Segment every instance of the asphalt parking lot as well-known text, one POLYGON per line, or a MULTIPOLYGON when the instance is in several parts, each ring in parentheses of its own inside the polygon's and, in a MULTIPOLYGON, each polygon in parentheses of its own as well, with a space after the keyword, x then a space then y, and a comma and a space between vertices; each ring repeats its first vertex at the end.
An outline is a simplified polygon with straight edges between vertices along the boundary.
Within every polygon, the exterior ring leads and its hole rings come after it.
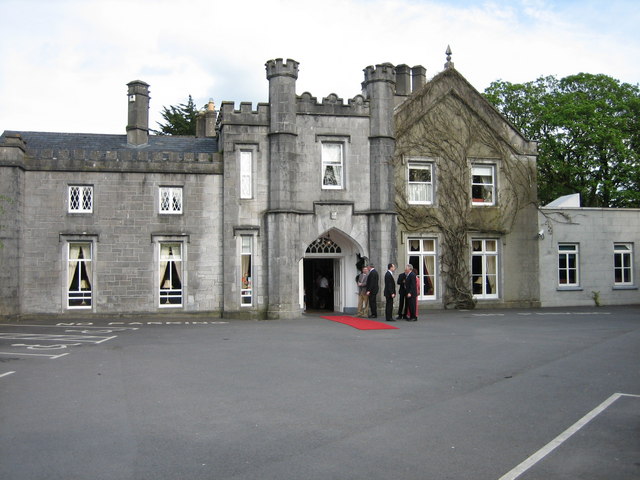
POLYGON ((368 479, 431 480, 640 479, 640 307, 614 307, 520 310, 423 312, 419 323, 396 322, 397 330, 359 330, 315 316, 263 322, 180 317, 128 318, 62 322, 58 319, 40 319, 36 322, 0 323, 0 478, 13 480, 200 479, 368 479))

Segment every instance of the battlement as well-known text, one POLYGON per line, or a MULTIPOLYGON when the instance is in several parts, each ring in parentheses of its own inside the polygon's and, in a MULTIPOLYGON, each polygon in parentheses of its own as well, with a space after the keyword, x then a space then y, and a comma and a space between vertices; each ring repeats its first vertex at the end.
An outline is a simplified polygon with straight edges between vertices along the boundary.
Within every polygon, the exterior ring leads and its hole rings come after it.
POLYGON ((253 110, 251 102, 241 102, 239 110, 235 108, 235 102, 227 101, 223 101, 220 110, 218 118, 218 125, 230 125, 234 124, 239 125, 269 125, 269 103, 257 103, 257 110, 253 110))
POLYGON ((368 83, 381 81, 385 82, 396 83, 396 74, 395 69, 393 65, 389 63, 385 63, 383 64, 379 64, 375 66, 369 66, 364 69, 365 79, 362 86, 366 86, 368 83))
POLYGON ((344 100, 333 93, 328 96, 323 98, 321 103, 308 92, 304 92, 303 94, 297 97, 297 114, 304 114, 326 115, 349 116, 365 116, 369 115, 369 103, 362 95, 358 95, 352 99, 349 99, 347 105, 344 104, 344 100))
POLYGON ((42 149, 31 149, 28 158, 28 162, 51 161, 63 163, 67 161, 98 162, 176 162, 180 163, 185 162, 200 162, 209 163, 213 162, 214 153, 193 152, 155 151, 135 150, 127 149, 115 150, 61 149, 55 149, 46 148, 42 149))
POLYGON ((278 76, 288 76, 297 79, 298 77, 298 72, 299 62, 288 58, 285 62, 281 57, 276 59, 267 61, 265 65, 266 67, 267 79, 278 76))

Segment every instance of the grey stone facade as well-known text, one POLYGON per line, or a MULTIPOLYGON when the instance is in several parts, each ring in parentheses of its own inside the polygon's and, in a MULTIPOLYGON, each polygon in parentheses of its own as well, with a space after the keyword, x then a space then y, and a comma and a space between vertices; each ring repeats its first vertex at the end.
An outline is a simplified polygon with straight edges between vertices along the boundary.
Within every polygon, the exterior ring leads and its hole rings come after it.
MULTIPOLYGON (((139 80, 128 83, 126 135, 111 135, 5 131, 0 140, 0 193, 5 211, 0 220, 0 315, 17 316, 37 314, 100 315, 186 312, 237 318, 285 318, 298 316, 304 309, 355 312, 357 262, 373 262, 382 274, 389 261, 400 265, 416 259, 408 242, 425 238, 434 240, 436 294, 421 296, 420 307, 442 307, 442 273, 437 259, 446 242, 438 230, 408 229, 398 223, 398 195, 405 190, 407 163, 397 144, 407 139, 395 129, 411 110, 425 113, 453 99, 482 120, 519 163, 535 167, 535 145, 525 140, 452 68, 427 83, 425 68, 385 64, 365 68, 361 94, 345 101, 333 94, 319 100, 309 93, 296 94, 297 61, 277 59, 266 62, 269 100, 259 104, 223 102, 217 112, 211 102, 199 119, 196 137, 150 136, 148 127, 149 85, 139 80), (86 188, 90 195, 91 211, 70 211, 71 194, 82 195, 86 188), (320 298, 316 279, 327 276, 331 295, 320 298)), ((537 215, 533 203, 521 209, 507 230, 496 233, 492 221, 507 207, 504 203, 472 210, 472 226, 467 240, 493 238, 499 244, 498 270, 499 294, 478 303, 490 306, 539 305, 537 215)), ((474 146, 471 155, 491 159, 497 152, 474 146)), ((499 189, 506 184, 504 169, 497 168, 495 178, 499 189)), ((535 178, 524 193, 535 200, 535 178)), ((438 191, 440 202, 460 193, 438 191)), ((469 265, 475 261, 469 250, 469 265)))

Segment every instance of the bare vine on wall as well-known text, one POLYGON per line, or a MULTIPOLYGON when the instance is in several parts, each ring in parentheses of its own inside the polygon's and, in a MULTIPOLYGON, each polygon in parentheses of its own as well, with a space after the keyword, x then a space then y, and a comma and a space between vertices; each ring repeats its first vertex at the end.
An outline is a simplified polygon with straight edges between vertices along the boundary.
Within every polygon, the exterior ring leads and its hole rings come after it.
POLYGON ((426 112, 406 112, 397 116, 396 129, 397 146, 395 160, 398 221, 405 232, 412 233, 436 233, 441 237, 439 262, 442 279, 444 308, 466 309, 475 307, 471 285, 469 237, 475 232, 503 235, 511 231, 519 211, 535 202, 535 164, 518 156, 500 134, 491 128, 456 95, 449 95, 426 112), (410 205, 407 196, 407 169, 406 162, 408 157, 427 157, 434 165, 432 182, 434 186, 433 205, 410 205), (473 207, 471 199, 471 163, 473 159, 489 160, 496 165, 497 176, 500 180, 495 207, 473 207))

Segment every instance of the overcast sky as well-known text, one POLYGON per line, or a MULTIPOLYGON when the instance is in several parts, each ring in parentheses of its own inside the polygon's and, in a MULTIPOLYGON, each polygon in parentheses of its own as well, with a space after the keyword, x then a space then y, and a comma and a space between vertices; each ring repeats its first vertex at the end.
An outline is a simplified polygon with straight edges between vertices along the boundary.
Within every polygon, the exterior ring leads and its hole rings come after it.
POLYGON ((300 63, 297 93, 309 92, 320 99, 333 92, 346 100, 359 94, 365 66, 383 63, 424 65, 428 79, 443 69, 447 44, 451 46, 455 67, 481 92, 495 79, 522 83, 546 75, 564 76, 580 72, 603 73, 632 84, 640 83, 640 8, 637 0, 258 0, 0 0, 0 130, 106 133, 124 134, 127 121, 127 82, 139 79, 151 84, 150 126, 156 129, 162 107, 185 103, 190 93, 199 107, 212 98, 218 107, 222 101, 267 102, 268 92, 264 63, 271 58, 292 58, 300 63))

